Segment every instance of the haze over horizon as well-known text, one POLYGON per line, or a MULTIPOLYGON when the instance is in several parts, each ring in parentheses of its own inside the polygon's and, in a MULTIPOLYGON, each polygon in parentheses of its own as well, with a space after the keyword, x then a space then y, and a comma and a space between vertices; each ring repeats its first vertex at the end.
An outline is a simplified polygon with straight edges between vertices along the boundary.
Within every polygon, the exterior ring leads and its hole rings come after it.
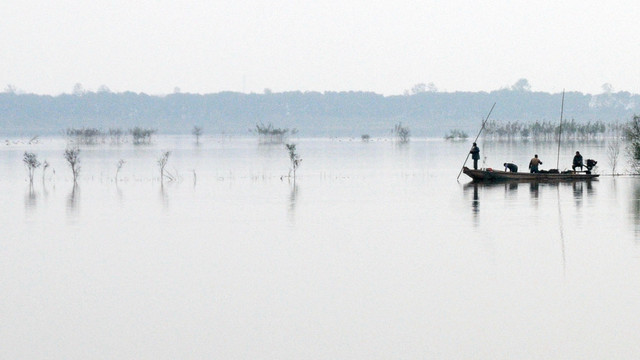
POLYGON ((610 84, 612 90, 640 93, 640 68, 634 63, 640 56, 640 44, 634 36, 640 12, 640 4, 629 0, 565 2, 497 1, 482 3, 468 0, 368 2, 362 0, 342 1, 298 2, 288 0, 254 1, 242 0, 231 2, 146 0, 133 2, 64 0, 57 2, 35 0, 11 1, 0 5, 4 17, 0 29, 0 46, 3 50, 0 65, 0 87, 12 86, 21 92, 53 95, 71 93, 75 84, 81 84, 85 90, 96 91, 103 87, 115 92, 133 91, 156 95, 173 93, 176 88, 189 93, 215 93, 225 91, 262 93, 266 89, 276 92, 293 91, 369 91, 386 95, 402 94, 418 83, 433 83, 439 91, 491 91, 509 87, 523 78, 528 80, 532 91, 559 92, 563 90, 594 94, 603 93, 603 84, 610 84))

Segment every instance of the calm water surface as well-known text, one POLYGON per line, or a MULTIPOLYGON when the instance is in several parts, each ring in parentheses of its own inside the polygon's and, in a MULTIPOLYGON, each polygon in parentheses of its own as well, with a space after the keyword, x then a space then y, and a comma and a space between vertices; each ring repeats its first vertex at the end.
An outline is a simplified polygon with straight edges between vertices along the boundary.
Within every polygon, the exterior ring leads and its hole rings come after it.
MULTIPOLYGON (((76 188, 62 157, 65 140, 46 138, 34 146, 11 141, 0 148, 0 228, 0 359, 176 359, 549 359, 632 359, 640 357, 640 178, 604 176, 592 183, 472 185, 466 177, 455 180, 470 144, 418 138, 403 146, 379 138, 368 143, 346 139, 296 139, 302 160, 296 183, 280 177, 288 172, 288 156, 282 145, 259 145, 255 139, 204 138, 200 147, 189 137, 162 137, 150 146, 84 146, 81 151, 82 173, 76 188), (26 149, 51 164, 43 181, 40 168, 30 188, 21 159, 26 149), (172 150, 167 169, 180 180, 161 184, 156 162, 162 149, 172 150), (118 159, 126 160, 117 184, 114 179, 118 159)), ((556 144, 480 143, 485 166, 494 167, 511 160, 523 169, 534 152, 540 154, 545 169, 555 167, 556 144)), ((604 143, 566 145, 561 157, 561 169, 569 165, 575 150, 599 161, 600 173, 611 171, 604 143)))

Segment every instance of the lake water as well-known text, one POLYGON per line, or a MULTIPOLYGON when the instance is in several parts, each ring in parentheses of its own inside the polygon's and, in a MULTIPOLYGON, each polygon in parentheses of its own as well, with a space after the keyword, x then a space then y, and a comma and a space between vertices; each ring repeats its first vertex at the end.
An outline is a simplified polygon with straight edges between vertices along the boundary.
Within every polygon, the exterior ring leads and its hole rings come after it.
MULTIPOLYGON (((403 146, 386 139, 295 139, 302 162, 295 182, 280 177, 288 173, 288 154, 282 145, 259 145, 256 139, 205 137, 198 147, 191 137, 165 136, 146 146, 83 146, 81 152, 81 175, 76 188, 62 156, 66 140, 48 137, 31 146, 12 139, 0 147, 0 227, 0 359, 381 359, 640 359, 640 178, 603 176, 591 183, 472 185, 464 174, 455 181, 470 144, 415 138, 403 146), (32 151, 51 164, 43 181, 40 168, 30 188, 22 160, 23 151, 32 151), (163 148, 171 151, 167 169, 180 180, 160 182, 157 161, 163 148), (119 158, 126 161, 116 184, 114 178, 119 158)), ((485 166, 494 167, 511 160, 524 169, 534 153, 540 154, 544 169, 556 167, 556 144, 479 142, 485 166)), ((568 144, 562 149, 561 168, 568 167, 575 150, 599 161, 599 173, 611 173, 605 143, 568 144)))

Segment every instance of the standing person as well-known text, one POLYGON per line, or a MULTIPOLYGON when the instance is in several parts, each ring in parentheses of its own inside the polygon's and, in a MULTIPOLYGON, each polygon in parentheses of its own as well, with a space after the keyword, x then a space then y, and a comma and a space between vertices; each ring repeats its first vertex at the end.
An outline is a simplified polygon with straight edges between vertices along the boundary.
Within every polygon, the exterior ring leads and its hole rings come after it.
POLYGON ((539 171, 538 166, 541 165, 542 165, 542 161, 539 159, 537 153, 536 155, 535 153, 534 158, 532 158, 530 162, 529 167, 531 173, 538 173, 539 171))
POLYGON ((584 165, 583 162, 583 158, 579 151, 576 151, 576 154, 573 159, 572 169, 575 171, 577 167, 579 167, 581 171, 584 165))
POLYGON ((474 169, 477 170, 478 166, 477 168, 478 161, 480 158, 480 150, 476 143, 474 142, 472 147, 470 151, 474 164, 474 169))

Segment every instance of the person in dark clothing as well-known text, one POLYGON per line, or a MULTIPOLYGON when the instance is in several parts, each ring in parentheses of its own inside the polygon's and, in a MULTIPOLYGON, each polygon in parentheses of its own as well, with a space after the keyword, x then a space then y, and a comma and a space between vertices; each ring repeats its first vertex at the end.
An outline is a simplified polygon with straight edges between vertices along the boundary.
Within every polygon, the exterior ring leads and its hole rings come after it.
POLYGON ((472 147, 470 151, 474 164, 474 169, 478 170, 477 169, 478 167, 477 165, 480 158, 480 150, 476 143, 474 142, 472 147))
POLYGON ((504 163, 505 171, 510 170, 508 171, 514 172, 518 172, 518 166, 512 163, 504 163))
POLYGON ((573 159, 572 169, 575 171, 578 166, 582 172, 582 168, 586 165, 583 164, 583 158, 579 151, 576 151, 576 154, 573 159))
POLYGON ((542 161, 539 159, 537 154, 535 154, 534 158, 532 158, 530 162, 529 167, 531 173, 538 173, 539 171, 538 166, 541 165, 542 165, 542 161))

